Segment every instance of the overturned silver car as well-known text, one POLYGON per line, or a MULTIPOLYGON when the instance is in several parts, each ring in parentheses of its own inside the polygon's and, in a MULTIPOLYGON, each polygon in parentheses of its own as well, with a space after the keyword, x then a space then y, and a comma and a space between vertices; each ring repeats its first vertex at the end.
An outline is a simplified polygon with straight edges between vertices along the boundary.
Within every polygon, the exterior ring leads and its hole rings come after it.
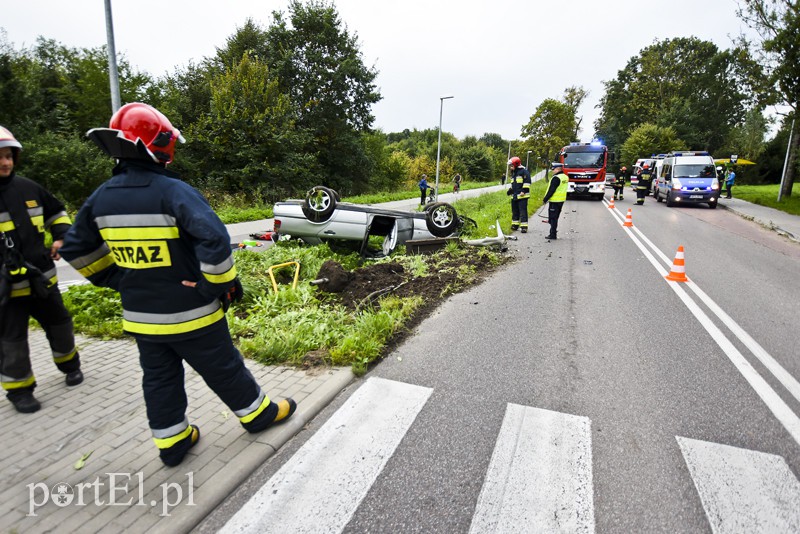
POLYGON ((366 256, 370 236, 383 236, 382 253, 389 255, 396 247, 409 241, 449 237, 457 234, 463 223, 452 205, 442 202, 428 204, 423 212, 388 209, 365 205, 341 202, 338 194, 333 190, 323 186, 317 186, 308 191, 304 199, 282 201, 274 204, 274 230, 281 235, 288 235, 310 244, 317 244, 331 240, 344 240, 360 244, 359 252, 366 256))

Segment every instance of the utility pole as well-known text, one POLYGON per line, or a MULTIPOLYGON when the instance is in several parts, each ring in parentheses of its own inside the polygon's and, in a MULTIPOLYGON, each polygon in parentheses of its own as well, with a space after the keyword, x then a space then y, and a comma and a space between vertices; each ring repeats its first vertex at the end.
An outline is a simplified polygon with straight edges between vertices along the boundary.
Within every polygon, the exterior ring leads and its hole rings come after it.
POLYGON ((438 191, 439 181, 440 161, 441 141, 442 129, 442 123, 443 101, 446 99, 450 99, 455 97, 452 95, 445 96, 440 96, 440 111, 439 130, 438 135, 437 154, 436 167, 435 188, 434 193, 435 197, 435 201, 438 202, 438 191))
POLYGON ((121 106, 121 102, 118 72, 115 47, 111 4, 111 0, 104 0, 105 9, 109 70, 110 89, 112 108, 112 114, 116 112, 121 106))

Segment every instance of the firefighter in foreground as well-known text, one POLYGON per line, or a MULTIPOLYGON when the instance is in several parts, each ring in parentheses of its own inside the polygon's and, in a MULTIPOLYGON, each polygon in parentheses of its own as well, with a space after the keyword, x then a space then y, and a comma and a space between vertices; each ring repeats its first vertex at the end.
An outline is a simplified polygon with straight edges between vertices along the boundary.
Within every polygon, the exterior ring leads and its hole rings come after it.
POLYGON ((530 197, 531 177, 528 171, 521 163, 521 159, 515 156, 508 160, 508 166, 511 167, 510 180, 510 187, 507 191, 507 195, 511 195, 512 221, 511 231, 521 229, 521 233, 527 233, 528 227, 528 200, 530 197))
POLYGON ((0 265, 0 383, 17 411, 24 413, 37 412, 42 404, 32 395, 37 384, 32 369, 28 340, 28 326, 30 317, 36 319, 45 331, 56 367, 64 374, 67 387, 83 383, 79 354, 75 346, 72 319, 64 305, 57 284, 55 260, 60 259, 59 251, 63 238, 71 224, 63 204, 36 182, 16 174, 14 169, 23 148, 10 131, 0 125, 0 255, 2 259, 0 265), (53 241, 50 248, 45 247, 45 231, 50 231, 53 241))
POLYGON ((550 225, 550 232, 546 239, 553 240, 557 240, 557 232, 558 220, 564 204, 566 200, 569 181, 568 176, 563 169, 563 164, 558 162, 551 162, 552 175, 549 182, 548 189, 542 201, 542 205, 549 202, 548 211, 548 221, 550 225))
POLYGON ((636 188, 636 192, 637 196, 636 205, 643 205, 646 197, 652 185, 652 171, 648 164, 644 164, 640 170, 638 176, 638 182, 636 188))
POLYGON ((615 180, 612 185, 613 189, 613 198, 616 200, 624 200, 624 191, 626 180, 628 177, 628 171, 626 166, 622 166, 619 173, 615 178, 615 180))
POLYGON ((112 117, 109 128, 92 129, 86 134, 107 154, 119 160, 111 177, 91 195, 79 212, 61 250, 62 256, 95 285, 109 287, 120 292, 123 311, 123 330, 136 338, 143 372, 142 384, 149 424, 163 464, 177 466, 200 437, 199 428, 187 420, 183 360, 193 367, 231 410, 248 432, 257 433, 291 416, 297 407, 291 398, 273 402, 260 388, 233 344, 225 316, 228 306, 243 295, 236 273, 227 230, 201 194, 165 168, 173 160, 176 141, 183 141, 179 131, 156 109, 140 102, 122 106, 112 117))

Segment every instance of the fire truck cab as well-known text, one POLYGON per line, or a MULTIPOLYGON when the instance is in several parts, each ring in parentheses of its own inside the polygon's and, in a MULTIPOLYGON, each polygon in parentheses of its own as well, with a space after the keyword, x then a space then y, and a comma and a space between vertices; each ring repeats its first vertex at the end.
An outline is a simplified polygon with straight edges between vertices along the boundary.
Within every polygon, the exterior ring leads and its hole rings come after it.
POLYGON ((589 143, 573 143, 562 148, 557 157, 557 161, 561 162, 564 166, 564 171, 569 176, 568 197, 587 196, 599 200, 604 199, 606 173, 609 157, 608 148, 601 141, 593 141, 589 143))

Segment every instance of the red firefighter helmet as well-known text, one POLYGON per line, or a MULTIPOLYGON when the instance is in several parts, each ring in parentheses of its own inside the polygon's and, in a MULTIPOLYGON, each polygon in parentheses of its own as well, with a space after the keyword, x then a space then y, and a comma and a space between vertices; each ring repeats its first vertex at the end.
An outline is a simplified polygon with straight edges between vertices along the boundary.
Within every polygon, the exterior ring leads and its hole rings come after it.
POLYGON ((135 102, 124 105, 112 116, 108 128, 121 132, 125 138, 134 143, 141 140, 152 158, 157 162, 167 164, 173 161, 176 141, 184 141, 179 130, 173 126, 169 120, 160 112, 152 106, 142 103, 135 102))
POLYGON ((512 157, 509 159, 507 164, 514 167, 515 168, 521 166, 521 160, 520 158, 515 156, 516 157, 512 157))
POLYGON ((22 145, 20 144, 9 130, 2 126, 0 126, 0 148, 4 148, 9 147, 12 151, 12 156, 15 163, 16 163, 19 153, 22 149, 22 145))

